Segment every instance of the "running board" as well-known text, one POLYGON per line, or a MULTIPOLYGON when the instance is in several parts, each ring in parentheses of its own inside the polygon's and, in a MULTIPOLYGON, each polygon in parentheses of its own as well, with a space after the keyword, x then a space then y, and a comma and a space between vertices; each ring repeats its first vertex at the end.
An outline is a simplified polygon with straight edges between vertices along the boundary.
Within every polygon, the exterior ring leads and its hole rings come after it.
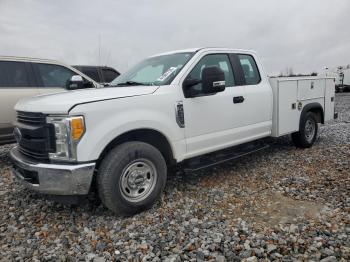
POLYGON ((198 170, 210 167, 232 160, 263 150, 268 148, 269 145, 256 142, 252 142, 245 144, 241 145, 227 149, 197 157, 187 160, 184 163, 183 169, 185 172, 194 171, 198 171, 198 170))

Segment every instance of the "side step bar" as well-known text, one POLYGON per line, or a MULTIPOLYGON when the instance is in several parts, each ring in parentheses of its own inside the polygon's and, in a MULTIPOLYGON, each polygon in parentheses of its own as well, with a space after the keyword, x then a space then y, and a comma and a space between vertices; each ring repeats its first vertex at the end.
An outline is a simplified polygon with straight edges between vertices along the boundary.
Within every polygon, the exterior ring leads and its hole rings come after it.
POLYGON ((269 145, 257 142, 252 142, 237 146, 201 156, 186 160, 184 161, 183 169, 185 172, 194 171, 210 167, 232 160, 239 158, 243 156, 263 150, 268 148, 269 145))

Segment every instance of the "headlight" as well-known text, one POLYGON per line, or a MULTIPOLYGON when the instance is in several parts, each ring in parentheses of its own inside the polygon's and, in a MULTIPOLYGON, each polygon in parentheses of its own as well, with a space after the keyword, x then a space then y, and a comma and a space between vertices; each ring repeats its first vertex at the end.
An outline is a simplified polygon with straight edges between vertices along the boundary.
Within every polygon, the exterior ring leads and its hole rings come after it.
POLYGON ((52 153, 49 153, 49 158, 53 160, 77 161, 77 145, 80 140, 85 132, 85 125, 83 116, 74 116, 70 117, 66 116, 47 116, 47 123, 50 123, 54 125, 56 142, 56 152, 52 153))

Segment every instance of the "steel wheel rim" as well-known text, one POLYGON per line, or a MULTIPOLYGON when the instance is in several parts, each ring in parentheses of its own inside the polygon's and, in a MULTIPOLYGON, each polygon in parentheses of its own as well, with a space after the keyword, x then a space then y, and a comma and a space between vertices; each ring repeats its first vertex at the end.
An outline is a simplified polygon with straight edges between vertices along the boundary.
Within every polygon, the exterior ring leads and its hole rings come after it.
POLYGON ((313 140, 315 133, 316 128, 315 123, 316 122, 310 119, 308 119, 305 124, 305 136, 307 141, 310 142, 313 140))
POLYGON ((130 202, 138 202, 143 200, 147 198, 152 192, 155 186, 157 179, 157 174, 155 166, 152 162, 146 159, 137 159, 127 165, 124 169, 120 178, 119 186, 122 194, 125 199, 130 202))

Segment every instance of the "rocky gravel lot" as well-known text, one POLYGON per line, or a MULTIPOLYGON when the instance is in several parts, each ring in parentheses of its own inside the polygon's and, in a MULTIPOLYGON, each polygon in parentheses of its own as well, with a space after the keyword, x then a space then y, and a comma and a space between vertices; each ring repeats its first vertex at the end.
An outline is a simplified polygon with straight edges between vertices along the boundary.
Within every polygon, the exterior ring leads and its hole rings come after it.
POLYGON ((163 198, 153 209, 130 218, 116 217, 101 205, 94 195, 89 196, 89 201, 76 207, 65 206, 46 200, 40 196, 25 189, 13 180, 9 172, 10 162, 7 155, 11 146, 0 147, 0 255, 2 261, 239 261, 350 261, 350 92, 336 95, 336 109, 339 113, 339 119, 320 128, 319 138, 313 149, 297 149, 292 146, 288 137, 272 140, 272 146, 268 149, 216 167, 197 172, 183 174, 180 170, 170 174, 163 198))

